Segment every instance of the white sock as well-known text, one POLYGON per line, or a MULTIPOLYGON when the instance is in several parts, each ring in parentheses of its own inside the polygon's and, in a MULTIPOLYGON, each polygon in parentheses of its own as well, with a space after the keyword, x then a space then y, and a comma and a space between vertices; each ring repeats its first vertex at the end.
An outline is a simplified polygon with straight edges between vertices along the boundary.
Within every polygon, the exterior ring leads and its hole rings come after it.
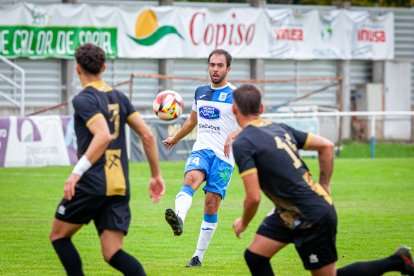
POLYGON ((216 229, 218 224, 218 222, 213 223, 204 221, 203 219, 201 226, 196 252, 194 253, 193 257, 198 256, 198 257, 201 263, 203 261, 203 257, 208 247, 216 229))
POLYGON ((191 197, 188 193, 181 191, 176 195, 175 206, 176 214, 181 218, 183 223, 184 223, 186 216, 188 211, 191 206, 192 202, 192 195, 191 197))

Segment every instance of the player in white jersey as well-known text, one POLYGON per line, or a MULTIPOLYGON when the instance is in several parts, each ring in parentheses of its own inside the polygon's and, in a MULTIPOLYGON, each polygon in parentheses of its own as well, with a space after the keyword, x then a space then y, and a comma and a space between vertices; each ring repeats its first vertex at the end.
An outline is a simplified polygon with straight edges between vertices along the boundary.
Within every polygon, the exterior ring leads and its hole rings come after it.
POLYGON ((183 186, 176 196, 175 205, 175 211, 169 208, 165 212, 165 218, 172 228, 174 235, 178 236, 182 234, 184 221, 192 202, 192 196, 205 180, 206 184, 203 189, 206 195, 204 206, 204 218, 202 222, 196 250, 187 267, 201 266, 204 255, 218 224, 218 209, 221 201, 225 196, 234 167, 234 159, 229 145, 225 146, 227 137, 238 129, 232 110, 232 91, 236 88, 227 82, 227 75, 231 69, 232 56, 226 51, 219 48, 211 52, 208 58, 208 69, 212 84, 198 87, 195 94, 192 111, 183 126, 174 136, 166 138, 163 142, 169 149, 191 132, 197 124, 198 130, 197 139, 187 160, 183 186))

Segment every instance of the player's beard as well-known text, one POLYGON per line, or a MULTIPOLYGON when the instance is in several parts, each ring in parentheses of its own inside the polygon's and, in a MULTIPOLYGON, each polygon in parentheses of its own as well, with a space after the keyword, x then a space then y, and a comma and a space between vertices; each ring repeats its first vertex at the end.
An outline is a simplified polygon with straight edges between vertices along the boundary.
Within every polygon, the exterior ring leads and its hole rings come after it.
POLYGON ((221 83, 224 79, 226 77, 225 73, 223 76, 221 76, 216 80, 213 79, 213 75, 211 74, 210 73, 210 78, 212 82, 212 83, 217 84, 221 83))

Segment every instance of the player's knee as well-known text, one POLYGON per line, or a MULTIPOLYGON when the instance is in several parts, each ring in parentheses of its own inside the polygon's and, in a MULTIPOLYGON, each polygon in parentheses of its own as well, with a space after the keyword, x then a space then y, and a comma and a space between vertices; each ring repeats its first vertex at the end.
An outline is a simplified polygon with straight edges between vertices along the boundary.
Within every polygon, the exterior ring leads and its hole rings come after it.
POLYGON ((49 234, 49 238, 50 242, 52 242, 58 239, 57 235, 51 231, 49 234))
POLYGON ((190 186, 193 190, 197 190, 197 189, 204 180, 205 175, 206 174, 200 171, 194 170, 186 173, 184 177, 184 184, 190 186))
POLYGON ((248 249, 246 249, 244 253, 244 257, 247 264, 250 270, 253 275, 261 275, 259 274, 268 275, 274 275, 271 271, 270 260, 271 259, 266 257, 258 255, 252 252, 248 249))
POLYGON ((123 248, 115 248, 107 249, 103 248, 102 251, 102 255, 105 262, 109 263, 109 262, 111 259, 115 254, 117 252, 123 248))
POLYGON ((64 238, 66 238, 66 236, 65 236, 61 233, 57 232, 59 231, 54 231, 53 228, 49 234, 49 240, 52 242, 59 239, 64 238))
POLYGON ((102 251, 103 258, 105 262, 109 263, 109 262, 114 254, 113 253, 111 254, 108 252, 102 251))

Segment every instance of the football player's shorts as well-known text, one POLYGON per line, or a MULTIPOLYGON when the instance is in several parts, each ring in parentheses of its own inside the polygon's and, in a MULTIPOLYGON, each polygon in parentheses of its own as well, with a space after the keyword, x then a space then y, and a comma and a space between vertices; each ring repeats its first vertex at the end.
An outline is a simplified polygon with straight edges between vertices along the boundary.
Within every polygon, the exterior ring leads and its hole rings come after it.
POLYGON ((130 224, 131 216, 129 205, 129 196, 100 196, 88 194, 79 189, 75 189, 75 195, 70 201, 63 198, 59 204, 54 218, 70 223, 77 224, 88 224, 92 219, 99 234, 100 234, 105 230, 115 230, 124 232, 126 236, 130 224))
POLYGON ((334 208, 331 208, 329 212, 323 216, 320 220, 309 228, 303 229, 290 229, 285 226, 283 221, 276 212, 274 212, 266 217, 258 228, 257 233, 258 234, 283 243, 294 243, 296 250, 299 254, 304 266, 308 270, 313 270, 321 268, 338 260, 336 248, 337 218, 336 212, 334 208))
POLYGON ((206 184, 203 189, 206 192, 210 192, 220 194, 222 199, 226 198, 225 197, 226 191, 230 181, 233 170, 233 166, 219 158, 216 155, 213 150, 200 150, 191 152, 187 160, 185 168, 185 174, 189 171, 194 170, 198 170, 203 172, 206 174, 205 177, 206 184))

